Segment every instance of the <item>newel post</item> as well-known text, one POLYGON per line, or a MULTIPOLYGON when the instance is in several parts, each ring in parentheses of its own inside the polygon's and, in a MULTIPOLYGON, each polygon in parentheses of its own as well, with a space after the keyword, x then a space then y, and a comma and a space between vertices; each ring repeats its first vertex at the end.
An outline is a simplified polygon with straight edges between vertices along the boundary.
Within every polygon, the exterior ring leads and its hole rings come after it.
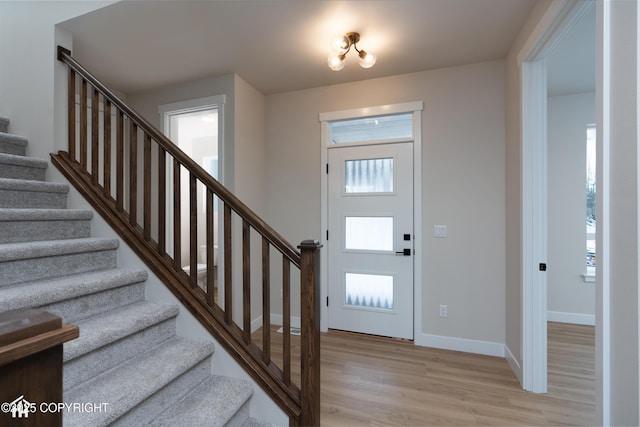
POLYGON ((319 249, 323 246, 316 240, 304 240, 298 247, 301 252, 301 356, 302 367, 301 390, 301 416, 299 421, 301 426, 320 426, 320 420, 320 253, 319 249))

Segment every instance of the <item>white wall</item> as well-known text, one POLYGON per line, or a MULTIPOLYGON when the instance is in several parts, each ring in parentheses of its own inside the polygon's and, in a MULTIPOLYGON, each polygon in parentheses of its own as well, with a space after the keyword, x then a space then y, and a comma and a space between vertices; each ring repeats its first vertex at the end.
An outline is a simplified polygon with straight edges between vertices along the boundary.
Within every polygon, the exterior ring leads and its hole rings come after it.
POLYGON ((50 153, 57 149, 54 136, 55 89, 54 78, 54 68, 63 66, 56 61, 57 44, 55 24, 113 3, 113 1, 92 1, 88 2, 68 1, 51 1, 43 2, 21 1, 0 1, 0 80, 0 113, 11 119, 11 132, 27 137, 31 142, 27 148, 27 154, 39 158, 48 159, 50 153))
POLYGON ((640 222, 640 155, 638 140, 640 134, 639 113, 639 81, 640 5, 635 1, 612 0, 600 5, 598 19, 603 24, 600 60, 610 55, 610 69, 605 67, 601 89, 602 96, 599 107, 601 114, 602 129, 598 136, 602 142, 600 147, 597 179, 608 199, 598 209, 598 217, 603 224, 597 232, 598 242, 603 242, 603 268, 597 270, 597 283, 600 287, 599 301, 602 305, 597 322, 606 329, 598 332, 597 343, 602 345, 602 354, 598 354, 597 361, 604 360, 604 367, 599 362, 596 367, 598 374, 603 368, 610 378, 598 378, 598 384, 603 384, 605 397, 610 392, 610 421, 605 406, 604 411, 605 424, 609 420, 611 425, 640 425, 640 353, 639 296, 640 274, 639 270, 640 222), (601 13, 607 10, 611 15, 601 13))
POLYGON ((504 339, 504 256, 504 101, 505 77, 503 60, 482 63, 267 96, 267 219, 292 242, 313 238, 323 240, 324 232, 320 230, 321 145, 318 113, 413 101, 424 100, 423 125, 423 236, 424 252, 421 259, 423 274, 421 327, 416 333, 416 343, 447 347, 463 346, 469 351, 502 354, 504 339), (448 239, 434 239, 433 231, 434 224, 448 224, 448 239), (449 318, 439 318, 439 304, 448 304, 449 318))
POLYGON ((547 307, 549 320, 583 324, 595 324, 595 282, 584 282, 586 233, 585 229, 586 205, 585 190, 586 168, 586 126, 595 123, 595 93, 589 93, 548 97, 548 268, 547 273, 548 303, 547 307))

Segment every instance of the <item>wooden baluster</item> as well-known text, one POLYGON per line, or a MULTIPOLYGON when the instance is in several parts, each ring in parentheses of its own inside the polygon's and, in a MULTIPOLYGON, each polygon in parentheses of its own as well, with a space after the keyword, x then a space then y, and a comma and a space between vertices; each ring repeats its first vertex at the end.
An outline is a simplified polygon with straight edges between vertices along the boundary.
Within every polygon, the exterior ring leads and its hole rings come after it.
POLYGON ((263 303, 262 311, 263 315, 263 361, 267 366, 270 362, 271 353, 270 324, 270 314, 271 312, 270 303, 270 248, 268 239, 263 237, 262 242, 262 271, 263 285, 262 289, 263 303))
POLYGON ((207 304, 212 307, 215 305, 215 282, 217 272, 215 266, 215 247, 214 225, 215 218, 214 214, 215 210, 214 203, 214 194, 211 189, 207 189, 206 196, 206 237, 207 257, 206 261, 207 269, 207 282, 206 287, 207 297, 207 304))
POLYGON ((104 107, 104 119, 103 154, 104 169, 103 172, 103 194, 107 199, 111 198, 111 131, 112 133, 111 124, 111 102, 103 97, 104 107))
POLYGON ((158 148, 158 250, 160 255, 163 256, 166 252, 166 152, 160 145, 158 148))
POLYGON ((129 147, 130 151, 129 166, 129 222, 134 228, 137 224, 137 189, 138 185, 137 180, 137 133, 138 129, 133 120, 130 120, 129 137, 129 147))
POLYGON ((320 426, 320 333, 320 268, 319 249, 323 246, 317 241, 305 240, 298 247, 301 251, 301 360, 301 413, 300 424, 306 426, 320 426))
POLYGON ((177 160, 174 157, 173 164, 173 180, 174 184, 173 193, 174 191, 173 208, 174 222, 173 226, 174 238, 174 269, 180 271, 181 269, 181 181, 180 177, 181 171, 181 167, 177 160))
POLYGON ((232 226, 231 207, 225 203, 224 208, 224 275, 225 317, 225 321, 227 324, 231 324, 233 320, 232 305, 232 294, 233 290, 232 277, 232 226))
POLYGON ((87 110, 87 81, 83 78, 81 82, 80 105, 80 166, 82 171, 85 172, 87 171, 87 110))
POLYGON ((198 248, 197 239, 198 235, 197 222, 197 215, 198 211, 197 200, 197 180, 194 172, 190 172, 189 193, 190 228, 190 245, 189 249, 190 277, 190 284, 192 288, 198 288, 197 279, 197 260, 198 248))
POLYGON ((251 282, 250 273, 251 269, 250 248, 250 227, 248 222, 244 218, 242 223, 243 243, 242 259, 243 277, 243 334, 244 342, 248 345, 251 341, 251 282))
POLYGON ((99 124, 99 92, 94 88, 92 92, 91 122, 91 182, 95 185, 97 184, 99 176, 99 131, 100 133, 99 124))
POLYGON ((124 115, 121 110, 117 110, 116 131, 116 207, 119 212, 123 212, 124 208, 124 115))
POLYGON ((283 280, 282 284, 283 288, 283 381, 287 386, 291 384, 291 341, 290 332, 291 328, 290 321, 291 314, 290 277, 290 269, 291 263, 287 258, 283 256, 282 259, 283 280))
POLYGON ((143 222, 143 231, 144 239, 148 241, 151 240, 151 177, 152 173, 151 162, 151 137, 145 131, 144 138, 144 163, 143 196, 144 213, 143 222))
POLYGON ((76 116, 76 72, 72 70, 69 71, 68 104, 68 143, 69 157, 71 161, 75 161, 77 157, 76 150, 76 127, 77 123, 76 116))

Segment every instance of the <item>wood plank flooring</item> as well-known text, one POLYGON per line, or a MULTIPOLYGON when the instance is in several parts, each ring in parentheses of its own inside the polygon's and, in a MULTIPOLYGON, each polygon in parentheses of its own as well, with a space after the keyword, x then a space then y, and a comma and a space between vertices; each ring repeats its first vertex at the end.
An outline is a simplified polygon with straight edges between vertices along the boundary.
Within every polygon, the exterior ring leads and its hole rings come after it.
MULTIPOLYGON (((413 426, 472 425, 593 425, 595 420, 594 365, 594 327, 549 323, 549 392, 543 396, 523 391, 505 359, 415 346, 411 343, 332 331, 321 336, 321 424, 328 426, 366 426, 401 425, 413 426)), ((273 327, 273 360, 278 361, 282 359, 281 336, 273 327)), ((299 352, 299 337, 292 336, 292 354, 299 352)), ((292 370, 293 381, 299 382, 299 366, 292 370)), ((254 336, 258 340, 260 335, 258 330, 254 336)))

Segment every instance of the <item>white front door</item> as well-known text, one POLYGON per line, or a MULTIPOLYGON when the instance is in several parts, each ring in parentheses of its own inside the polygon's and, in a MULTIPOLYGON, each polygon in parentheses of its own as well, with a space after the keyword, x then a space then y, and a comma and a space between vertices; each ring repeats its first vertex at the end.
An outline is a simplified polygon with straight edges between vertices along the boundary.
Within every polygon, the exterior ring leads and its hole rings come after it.
POLYGON ((407 142, 329 148, 328 211, 329 318, 328 323, 330 328, 413 340, 414 281, 413 272, 414 255, 413 208, 413 143, 407 142))

